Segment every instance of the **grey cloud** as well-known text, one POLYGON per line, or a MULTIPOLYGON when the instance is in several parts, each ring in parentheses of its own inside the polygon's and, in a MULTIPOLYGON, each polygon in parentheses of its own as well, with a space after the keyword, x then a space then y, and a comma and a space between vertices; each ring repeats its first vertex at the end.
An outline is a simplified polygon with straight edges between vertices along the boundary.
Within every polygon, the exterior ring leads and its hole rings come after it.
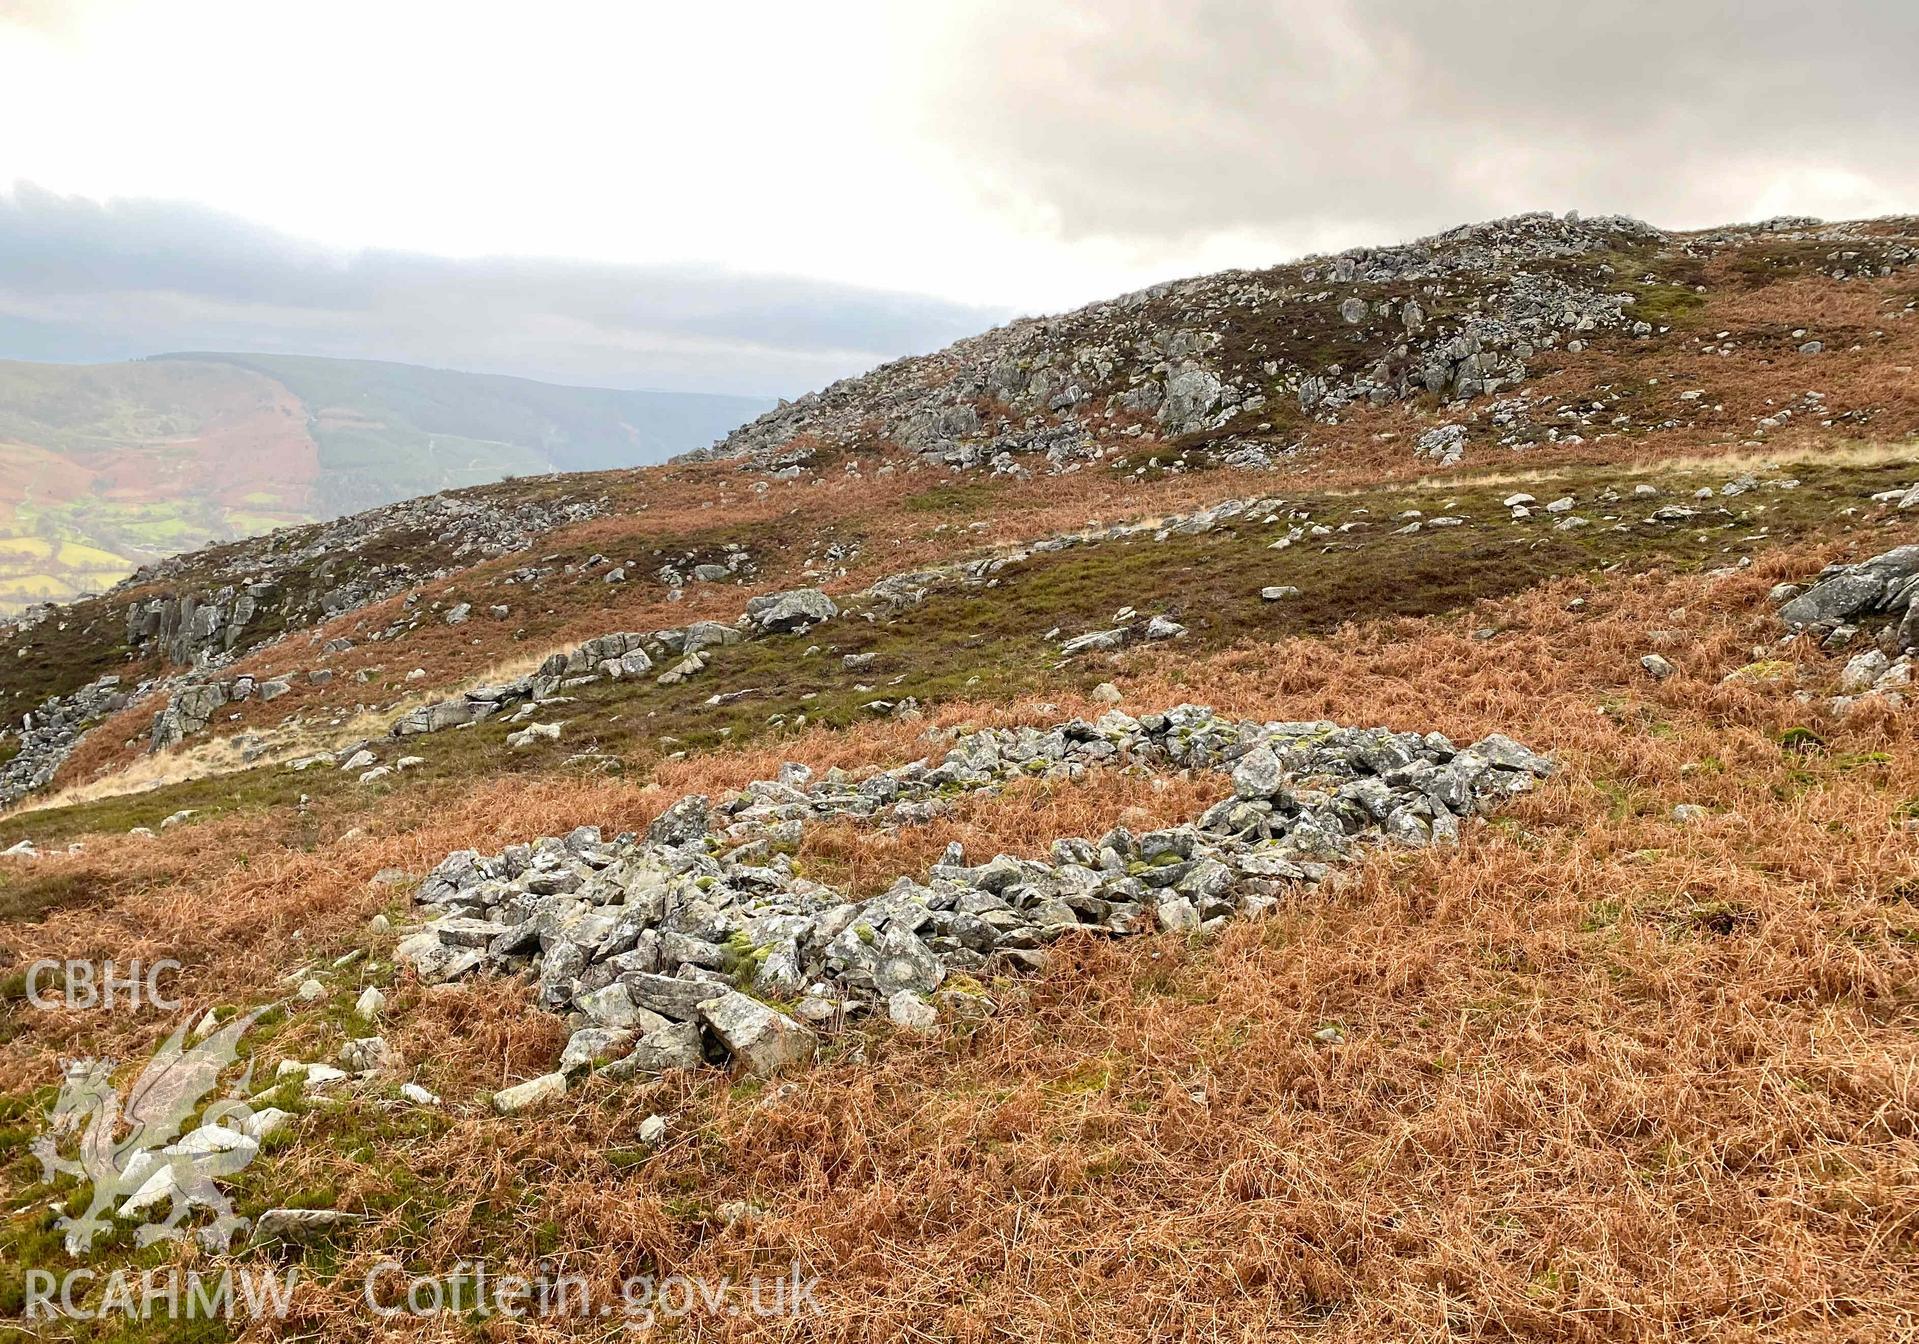
POLYGON ((1780 181, 1811 181, 1801 194, 1844 209, 1891 201, 1919 207, 1919 163, 1908 150, 1919 94, 1908 67, 1919 44, 1919 7, 1899 0, 1620 0, 1604 5, 1512 0, 1298 0, 988 0, 963 11, 926 123, 990 194, 1044 210, 1068 240, 1102 236, 1150 247, 1232 230, 1281 237, 1376 241, 1526 208, 1631 212, 1679 228, 1732 221, 1780 181))
POLYGON ((338 253, 199 206, 150 200, 99 202, 61 197, 22 183, 0 201, 0 357, 61 360, 122 358, 179 349, 232 349, 389 359, 590 385, 793 395, 899 355, 938 347, 1006 316, 932 297, 694 266, 645 267, 514 258, 457 260, 386 251, 338 253))

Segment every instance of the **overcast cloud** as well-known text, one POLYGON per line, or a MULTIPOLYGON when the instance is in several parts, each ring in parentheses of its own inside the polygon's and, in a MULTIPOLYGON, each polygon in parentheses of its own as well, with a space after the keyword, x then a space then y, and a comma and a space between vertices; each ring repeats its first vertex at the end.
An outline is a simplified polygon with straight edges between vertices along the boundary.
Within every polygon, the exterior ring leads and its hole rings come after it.
POLYGON ((180 203, 62 198, 23 183, 0 203, 0 357, 88 361, 191 349, 284 352, 395 360, 589 385, 792 395, 907 351, 932 349, 991 324, 1005 314, 925 296, 896 294, 815 280, 735 272, 708 265, 652 266, 516 259, 449 259, 386 251, 336 252, 200 207, 180 203))
POLYGON ((581 382, 790 395, 891 356, 934 347, 1016 311, 1051 311, 1181 275, 1408 237, 1526 208, 1631 213, 1668 227, 1698 227, 1789 212, 1837 218, 1919 210, 1919 89, 1908 69, 1919 44, 1919 5, 1903 0, 1582 0, 844 0, 818 7, 763 0, 699 7, 563 0, 533 8, 510 0, 195 0, 0 0, 0 181, 37 182, 0 207, 0 354, 78 359, 210 345, 385 357, 581 382))
POLYGON ((1064 240, 1110 237, 1163 248, 1235 232, 1309 238, 1334 246, 1399 239, 1474 219, 1538 208, 1634 213, 1668 227, 1701 227, 1778 211, 1847 216, 1919 209, 1919 159, 1910 151, 1919 111, 1912 61, 1919 48, 1919 6, 1899 0, 1618 0, 1605 4, 1520 0, 1318 0, 1306 5, 1230 0, 1135 0, 1113 5, 1034 5, 1028 0, 978 0, 952 32, 953 58, 926 115, 987 191, 1048 213, 1064 240))

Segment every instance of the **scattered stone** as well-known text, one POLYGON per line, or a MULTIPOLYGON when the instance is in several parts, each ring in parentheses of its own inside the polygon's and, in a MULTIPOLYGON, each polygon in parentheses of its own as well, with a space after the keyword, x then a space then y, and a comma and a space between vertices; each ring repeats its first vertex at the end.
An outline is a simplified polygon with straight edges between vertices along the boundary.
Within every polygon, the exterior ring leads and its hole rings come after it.
POLYGON ((247 1136, 257 1141, 263 1140, 271 1135, 287 1128, 293 1121, 292 1115, 283 1109, 272 1107, 265 1107, 250 1114, 245 1120, 244 1131, 247 1136))
POLYGON ((400 1061, 399 1055, 383 1037, 374 1036, 349 1040, 342 1048, 340 1055, 341 1062, 348 1070, 359 1073, 370 1072, 397 1065, 400 1061))
POLYGON ((491 1104, 497 1114, 510 1115, 545 1105, 564 1095, 567 1089, 567 1078, 564 1072, 552 1072, 500 1090, 493 1095, 491 1104))
POLYGON ((332 1085, 346 1080, 349 1076, 345 1071, 325 1063, 282 1060, 276 1069, 276 1079, 298 1078, 304 1087, 316 1090, 322 1090, 332 1085))
POLYGON ((1415 455, 1435 459, 1442 468, 1455 465, 1462 459, 1467 431, 1466 426, 1461 424, 1443 424, 1421 432, 1416 442, 1415 455))
POLYGON ((1721 679, 1721 685, 1746 685, 1779 683, 1793 680, 1797 674, 1796 665, 1788 661, 1773 659, 1763 659, 1743 666, 1729 673, 1721 679))
POLYGON ((571 1078, 625 1056, 635 1044, 639 1033, 633 1030, 596 1027, 588 1027, 574 1032, 565 1047, 559 1065, 559 1072, 571 1078))
POLYGON ((1061 643, 1060 651, 1063 656, 1070 657, 1087 652, 1101 652, 1116 651, 1125 646, 1130 634, 1126 629, 1111 629, 1087 633, 1061 643))
POLYGON ((278 1208, 264 1211, 259 1216, 255 1226, 255 1237, 260 1243, 277 1241, 303 1243, 315 1241, 336 1229, 356 1221, 355 1216, 338 1210, 278 1208))
POLYGON ((523 749, 535 745, 543 741, 559 741, 563 724, 556 723, 533 723, 507 736, 506 745, 511 749, 523 749))
POLYGON ((1847 695, 1856 695, 1871 689, 1876 681, 1887 671, 1891 661, 1885 653, 1875 649, 1860 654, 1849 660, 1841 674, 1838 684, 1839 693, 1847 695))
POLYGON ((933 1032, 938 1026, 938 1012, 916 994, 908 990, 899 990, 887 999, 887 1012, 890 1021, 896 1025, 920 1034, 933 1032))
POLYGON ((632 1052, 623 1063, 626 1070, 648 1075, 699 1068, 704 1061, 700 1029, 694 1022, 669 1024, 648 1032, 639 1039, 632 1052))
POLYGON ((837 604, 819 589, 799 589, 750 599, 746 607, 747 618, 764 631, 789 632, 834 619, 840 613, 837 604))

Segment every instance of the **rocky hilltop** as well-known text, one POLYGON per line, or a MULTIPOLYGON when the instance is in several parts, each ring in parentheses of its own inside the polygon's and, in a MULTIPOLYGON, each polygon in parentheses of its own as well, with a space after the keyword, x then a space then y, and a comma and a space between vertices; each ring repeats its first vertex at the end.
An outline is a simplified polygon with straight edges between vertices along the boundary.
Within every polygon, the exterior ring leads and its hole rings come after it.
POLYGON ((1007 471, 1066 470, 1116 454, 1195 449, 1237 465, 1262 466, 1297 447, 1306 421, 1334 423, 1348 407, 1423 398, 1437 404, 1460 403, 1518 388, 1541 357, 1558 350, 1579 354, 1596 333, 1623 332, 1642 340, 1668 331, 1674 313, 1694 307, 1705 261, 1764 245, 1767 256, 1825 251, 1831 278, 1890 275, 1919 261, 1914 239, 1874 227, 1789 219, 1698 235, 1674 235, 1626 217, 1582 218, 1541 213, 1465 226, 1399 247, 1361 248, 1260 271, 1235 271, 1162 285, 1055 317, 1019 320, 931 355, 904 359, 783 405, 730 434, 703 455, 776 468, 797 467, 849 449, 900 448, 937 462, 1007 471))

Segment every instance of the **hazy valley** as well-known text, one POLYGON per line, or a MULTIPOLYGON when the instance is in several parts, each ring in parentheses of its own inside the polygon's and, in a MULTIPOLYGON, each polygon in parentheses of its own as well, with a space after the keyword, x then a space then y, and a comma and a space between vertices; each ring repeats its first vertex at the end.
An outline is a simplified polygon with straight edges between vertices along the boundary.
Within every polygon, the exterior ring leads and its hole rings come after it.
POLYGON ((208 544, 346 514, 425 493, 514 477, 645 464, 705 445, 769 404, 749 398, 576 388, 388 363, 265 355, 193 354, 114 364, 62 365, 0 362, 0 612, 107 589, 144 563, 208 544))

